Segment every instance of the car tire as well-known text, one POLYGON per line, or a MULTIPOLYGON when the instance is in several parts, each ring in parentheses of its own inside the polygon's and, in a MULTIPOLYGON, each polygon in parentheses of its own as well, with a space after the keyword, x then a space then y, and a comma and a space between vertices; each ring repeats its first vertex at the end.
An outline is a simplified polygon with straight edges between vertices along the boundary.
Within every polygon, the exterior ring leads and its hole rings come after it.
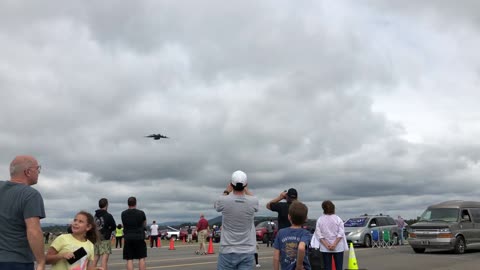
POLYGON ((461 236, 457 236, 456 239, 453 251, 455 255, 456 254, 463 254, 465 251, 466 247, 464 238, 461 236))
POLYGON ((414 252, 417 253, 424 253, 425 252, 425 248, 413 248, 414 252))
POLYGON ((364 241, 364 246, 368 248, 372 246, 372 241, 371 236, 367 234, 366 236, 365 234, 364 241))

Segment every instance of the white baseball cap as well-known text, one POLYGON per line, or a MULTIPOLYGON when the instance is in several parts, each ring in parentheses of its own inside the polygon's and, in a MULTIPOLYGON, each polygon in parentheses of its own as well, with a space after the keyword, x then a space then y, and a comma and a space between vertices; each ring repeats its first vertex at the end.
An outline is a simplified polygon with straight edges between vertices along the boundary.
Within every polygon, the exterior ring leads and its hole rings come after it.
POLYGON ((243 171, 237 170, 232 175, 232 180, 231 182, 233 186, 235 186, 239 183, 241 183, 243 186, 244 187, 248 184, 247 180, 247 176, 243 171))

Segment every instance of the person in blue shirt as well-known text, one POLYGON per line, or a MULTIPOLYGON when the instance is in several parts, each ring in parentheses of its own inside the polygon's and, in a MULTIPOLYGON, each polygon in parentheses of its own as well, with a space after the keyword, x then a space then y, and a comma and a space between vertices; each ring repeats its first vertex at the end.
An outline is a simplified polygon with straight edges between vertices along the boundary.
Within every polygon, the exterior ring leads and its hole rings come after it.
POLYGON ((311 233, 302 227, 306 220, 308 213, 308 209, 306 205, 298 201, 295 201, 290 205, 288 213, 288 218, 292 225, 289 227, 281 229, 278 232, 273 245, 274 249, 273 264, 275 270, 310 270, 311 268, 308 257, 308 252, 306 247, 310 241, 312 236, 311 233))

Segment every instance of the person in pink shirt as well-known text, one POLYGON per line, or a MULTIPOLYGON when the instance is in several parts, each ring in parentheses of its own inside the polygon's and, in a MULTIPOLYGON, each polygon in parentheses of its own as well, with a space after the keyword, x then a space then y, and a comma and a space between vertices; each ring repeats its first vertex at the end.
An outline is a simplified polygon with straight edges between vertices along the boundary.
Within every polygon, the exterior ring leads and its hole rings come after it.
POLYGON ((322 208, 324 212, 324 215, 320 216, 317 221, 314 236, 320 244, 320 250, 322 253, 326 270, 332 270, 332 256, 335 263, 336 269, 343 269, 343 261, 344 251, 349 249, 348 247, 345 236, 343 220, 335 214, 335 206, 331 201, 327 200, 322 203, 322 208))

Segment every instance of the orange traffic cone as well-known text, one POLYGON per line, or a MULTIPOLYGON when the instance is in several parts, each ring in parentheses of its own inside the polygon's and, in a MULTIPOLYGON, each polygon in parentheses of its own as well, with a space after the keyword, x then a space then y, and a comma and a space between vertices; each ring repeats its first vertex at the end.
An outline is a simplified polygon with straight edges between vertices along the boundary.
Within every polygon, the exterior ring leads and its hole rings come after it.
POLYGON ((335 261, 334 262, 334 257, 332 254, 332 270, 336 270, 335 261))
POLYGON ((157 239, 157 248, 160 248, 161 246, 161 239, 159 236, 157 239))
POLYGON ((207 254, 214 254, 213 244, 212 239, 212 237, 210 237, 209 245, 207 254))
POLYGON ((169 250, 175 250, 174 243, 174 239, 172 238, 174 237, 170 238, 170 245, 169 250))

